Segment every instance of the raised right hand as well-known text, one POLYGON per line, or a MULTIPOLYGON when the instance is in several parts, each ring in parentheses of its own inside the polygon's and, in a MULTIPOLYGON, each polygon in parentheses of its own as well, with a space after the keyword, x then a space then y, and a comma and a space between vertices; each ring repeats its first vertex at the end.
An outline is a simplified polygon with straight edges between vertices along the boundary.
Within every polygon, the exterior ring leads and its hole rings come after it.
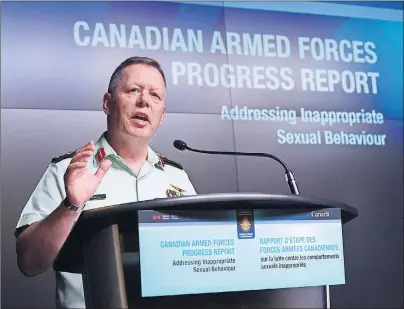
POLYGON ((86 145, 78 150, 72 159, 68 167, 64 176, 64 179, 66 194, 71 203, 76 206, 82 206, 93 196, 102 180, 112 163, 108 160, 103 160, 95 174, 88 170, 87 166, 89 158, 95 149, 95 146, 93 140, 86 145))

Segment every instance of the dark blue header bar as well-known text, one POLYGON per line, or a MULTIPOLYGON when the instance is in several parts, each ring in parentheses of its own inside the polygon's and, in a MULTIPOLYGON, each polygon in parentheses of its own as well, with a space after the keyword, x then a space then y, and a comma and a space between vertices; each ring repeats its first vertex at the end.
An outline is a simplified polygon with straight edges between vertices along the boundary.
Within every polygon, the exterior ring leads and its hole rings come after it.
POLYGON ((272 221, 299 220, 299 221, 306 220, 320 221, 329 220, 341 220, 341 213, 340 209, 324 209, 312 211, 272 209, 260 209, 258 210, 208 210, 204 211, 200 210, 196 211, 192 210, 186 210, 165 212, 157 211, 147 211, 149 210, 139 211, 138 215, 139 219, 139 223, 165 223, 204 222, 208 223, 221 222, 236 222, 238 218, 248 213, 248 216, 253 217, 255 222, 272 221))

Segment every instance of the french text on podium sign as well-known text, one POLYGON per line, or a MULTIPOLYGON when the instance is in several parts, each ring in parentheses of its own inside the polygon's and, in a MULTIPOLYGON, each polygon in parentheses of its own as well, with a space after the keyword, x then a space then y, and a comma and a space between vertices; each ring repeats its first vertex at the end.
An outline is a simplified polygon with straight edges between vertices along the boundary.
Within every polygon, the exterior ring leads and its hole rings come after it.
POLYGON ((169 214, 153 211, 139 211, 139 236, 142 297, 270 289, 310 286, 345 284, 342 231, 339 209, 324 209, 318 211, 282 214, 277 210, 180 211, 169 214), (159 280, 153 280, 158 276, 159 280))

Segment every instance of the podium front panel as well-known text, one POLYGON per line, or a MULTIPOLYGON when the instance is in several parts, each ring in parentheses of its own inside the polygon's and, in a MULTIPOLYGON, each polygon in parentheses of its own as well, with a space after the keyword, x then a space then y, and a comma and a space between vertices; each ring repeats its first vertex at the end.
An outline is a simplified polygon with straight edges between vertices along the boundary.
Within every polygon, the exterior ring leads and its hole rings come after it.
MULTIPOLYGON (((258 215, 256 222, 250 221, 251 226, 247 228, 249 222, 243 221, 243 217, 238 218, 234 209, 235 221, 233 235, 238 241, 244 237, 251 240, 241 240, 250 243, 249 251, 244 254, 244 260, 249 259, 251 255, 251 267, 274 264, 281 265, 296 265, 307 270, 300 272, 302 279, 292 283, 293 276, 300 273, 296 271, 288 277, 287 270, 278 271, 278 275, 268 275, 268 282, 284 281, 283 286, 278 288, 263 288, 262 282, 255 288, 243 292, 243 281, 251 285, 253 281, 259 281, 259 273, 255 273, 246 268, 231 278, 234 282, 228 281, 221 291, 214 288, 209 292, 209 287, 220 286, 220 277, 213 278, 208 282, 203 282, 201 286, 206 286, 208 291, 196 291, 201 288, 195 282, 209 279, 190 274, 192 267, 188 269, 188 277, 184 272, 168 271, 169 265, 160 263, 175 261, 182 249, 173 247, 174 255, 170 256, 169 250, 151 251, 147 258, 150 259, 147 274, 143 273, 143 287, 142 283, 142 269, 145 273, 144 260, 142 265, 141 257, 145 250, 139 247, 138 231, 130 233, 126 233, 122 236, 124 273, 128 304, 130 308, 237 308, 303 308, 324 308, 326 304, 325 285, 303 286, 302 285, 318 282, 334 274, 330 282, 342 285, 345 281, 343 266, 342 239, 340 217, 327 218, 337 224, 336 234, 331 234, 321 240, 320 233, 316 243, 313 229, 307 228, 310 213, 306 213, 289 211, 288 217, 281 213, 272 211, 271 218, 277 226, 278 235, 277 239, 284 239, 286 235, 294 237, 295 241, 302 240, 301 249, 295 244, 278 243, 278 252, 274 254, 262 254, 258 256, 253 254, 253 247, 262 236, 263 231, 259 223, 262 218, 263 211, 255 211, 258 215), (316 249, 307 249, 321 246, 325 250, 335 250, 334 255, 338 257, 321 268, 321 263, 304 261, 312 266, 306 267, 305 262, 293 260, 280 262, 280 256, 319 256, 311 252, 282 252, 282 248, 293 248, 298 251, 304 251, 304 245, 308 251, 316 249), (171 295, 166 292, 182 286, 185 288, 171 295), (324 276, 316 278, 309 273, 316 270, 324 276), (263 260, 264 255, 268 257, 273 256, 278 257, 277 261, 263 260), (162 296, 157 296, 159 287, 163 287, 162 296), (244 229, 240 229, 237 225, 245 224, 244 229), (255 235, 249 235, 247 231, 254 231, 255 235), (309 238, 311 232, 312 242, 306 242, 309 238), (328 268, 335 271, 327 273, 328 268), (302 287, 292 285, 300 283, 302 287), (150 294, 145 298, 145 291, 150 294), (232 290, 231 286, 240 288, 232 290), (145 276, 148 282, 145 287, 145 276), (305 224, 306 228, 298 228, 305 224), (288 288, 289 280, 292 287, 288 288), (150 293, 150 289, 156 294, 150 293), (192 290, 192 286, 197 289, 192 290), (293 222, 289 221, 294 218, 293 222)), ((188 212, 184 211, 158 212, 152 211, 141 212, 138 219, 145 224, 144 215, 150 215, 149 226, 160 225, 152 230, 160 230, 162 225, 170 225, 168 218, 172 218, 177 226, 183 224, 182 241, 195 239, 202 245, 203 240, 222 239, 225 235, 218 232, 209 233, 207 225, 202 229, 203 233, 199 236, 194 235, 190 229, 186 233, 188 223, 201 223, 208 221, 217 229, 224 221, 233 219, 228 217, 232 211, 221 211, 188 212), (219 218, 219 222, 214 223, 214 218, 219 218), (185 223, 181 218, 188 218, 185 223)), ((317 217, 312 217, 319 226, 323 224, 319 216, 325 213, 339 213, 337 209, 326 211, 317 211, 317 217)), ((149 246, 153 246, 153 242, 161 240, 151 237, 143 240, 149 246)), ((220 254, 227 253, 227 258, 233 254, 230 249, 225 252, 221 250, 220 254)), ((170 238, 169 230, 163 230, 163 234, 170 238)), ((271 247, 261 244, 261 249, 271 247)), ((236 260, 242 256, 232 255, 236 260)), ((332 252, 326 256, 331 260, 332 252)), ((173 239, 178 239, 178 232, 173 239)), ((237 211, 237 215, 243 212, 237 211)), ((231 238, 227 234, 226 239, 231 238)), ((194 256, 189 260, 195 260, 194 256)), ((247 209, 244 214, 248 213, 247 209)))
MULTIPOLYGON (((342 234, 342 225, 357 216, 357 211, 350 206, 336 202, 289 195, 241 194, 216 194, 130 203, 85 211, 53 265, 56 270, 83 274, 88 300, 88 309, 99 307, 137 308, 141 309, 169 308, 235 308, 324 308, 328 305, 325 284, 343 284, 345 280, 343 269, 342 234), (233 212, 235 217, 232 230, 233 238, 246 237, 254 248, 251 236, 262 238, 260 223, 256 221, 252 232, 249 223, 242 216, 237 220, 237 212, 254 209, 254 216, 264 210, 272 210, 272 218, 278 217, 313 213, 318 219, 330 209, 330 213, 340 210, 340 221, 336 220, 337 232, 332 232, 334 238, 324 239, 316 245, 323 246, 331 251, 311 255, 325 254, 328 259, 334 260, 336 272, 330 273, 320 266, 315 276, 303 274, 309 280, 292 280, 286 276, 268 276, 268 284, 260 278, 260 273, 249 270, 224 284, 224 289, 202 290, 196 283, 199 279, 191 276, 173 272, 167 272, 167 265, 147 266, 151 256, 164 263, 175 260, 175 252, 150 250, 144 247, 149 242, 153 246, 152 238, 144 240, 144 226, 139 228, 139 213, 150 211, 153 220, 162 220, 168 216, 181 217, 185 211, 196 211, 197 217, 188 214, 188 219, 205 220, 224 211, 233 212), (248 275, 259 283, 254 287, 248 275), (274 284, 276 280, 285 282, 281 286, 274 284), (177 288, 182 286, 188 287, 188 291, 177 288), (233 282, 247 284, 238 287, 233 282), (83 250, 76 250, 78 245, 83 250), (318 275, 323 272, 324 278, 318 275)), ((272 261, 267 253, 267 259, 251 251, 251 260, 267 269, 275 269, 269 266, 272 262, 279 262, 286 265, 292 261, 272 261)), ((186 230, 181 235, 200 240, 194 233, 186 230)), ((306 236, 310 240, 310 235, 295 231, 293 236, 297 238, 306 236)), ((296 220, 295 224, 291 224, 286 230, 301 225, 302 221, 296 220)), ((294 260, 292 264, 301 265, 306 262, 294 260)), ((264 250, 272 250, 264 243, 264 250)), ((216 284, 221 278, 211 279, 216 284)), ((140 223, 149 223, 142 218, 140 223)), ((228 255, 228 250, 221 250, 228 255)), ((205 235, 207 230, 200 233, 205 235)), ((298 266, 302 270, 306 267, 298 266)))

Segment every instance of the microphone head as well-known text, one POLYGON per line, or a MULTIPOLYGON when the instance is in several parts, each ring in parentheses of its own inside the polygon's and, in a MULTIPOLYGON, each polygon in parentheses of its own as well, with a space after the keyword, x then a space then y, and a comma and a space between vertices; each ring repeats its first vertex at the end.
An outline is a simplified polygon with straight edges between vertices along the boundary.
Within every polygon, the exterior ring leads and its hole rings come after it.
POLYGON ((173 143, 174 147, 178 149, 179 150, 183 151, 183 150, 187 149, 187 146, 185 142, 181 140, 175 140, 173 143))

